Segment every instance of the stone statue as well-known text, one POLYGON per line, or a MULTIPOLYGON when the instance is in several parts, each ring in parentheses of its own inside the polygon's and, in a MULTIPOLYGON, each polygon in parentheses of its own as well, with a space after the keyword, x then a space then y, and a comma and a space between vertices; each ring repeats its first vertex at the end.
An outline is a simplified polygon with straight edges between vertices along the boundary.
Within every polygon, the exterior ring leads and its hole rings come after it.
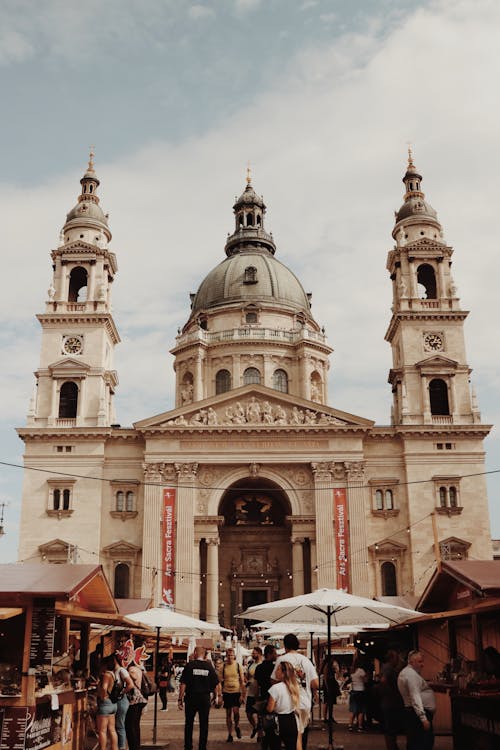
POLYGON ((183 405, 187 404, 192 403, 193 399, 193 384, 187 383, 181 390, 181 401, 183 405))
POLYGON ((408 296, 407 287, 405 281, 403 277, 401 277, 398 286, 399 294, 400 298, 407 298, 408 296))
POLYGON ((308 424, 316 424, 316 413, 310 410, 306 410, 305 415, 305 423, 308 424))
POLYGON ((52 281, 47 291, 48 297, 50 301, 53 301, 56 291, 52 283, 52 281))
POLYGON ((313 381, 311 381, 311 400, 315 402, 321 402, 321 391, 320 386, 317 382, 313 381))
POLYGON ((261 419, 261 408, 259 404, 253 396, 250 401, 247 405, 246 412, 246 416, 247 422, 253 424, 260 423, 261 419))
POLYGON ((234 412, 233 408, 230 404, 226 409, 225 411, 225 415, 226 419, 229 424, 233 423, 234 417, 234 412))
POLYGON ((98 291, 98 300, 103 302, 106 298, 106 285, 103 283, 99 286, 98 291))
POLYGON ((273 423, 274 420, 272 408, 271 404, 267 401, 264 401, 262 405, 262 418, 264 423, 269 424, 273 423))
POLYGON ((244 410, 240 402, 236 402, 234 409, 233 423, 238 424, 246 424, 246 418, 244 410))
POLYGON ((284 409, 281 405, 278 404, 275 408, 275 419, 274 423, 279 425, 283 425, 287 423, 287 418, 286 413, 284 409))
POLYGON ((296 407, 295 405, 292 409, 291 413, 290 422, 292 424, 303 424, 304 420, 304 412, 296 407))
POLYGON ((218 424, 218 420, 217 415, 215 411, 212 407, 209 407, 207 411, 207 424, 210 425, 216 425, 218 424))

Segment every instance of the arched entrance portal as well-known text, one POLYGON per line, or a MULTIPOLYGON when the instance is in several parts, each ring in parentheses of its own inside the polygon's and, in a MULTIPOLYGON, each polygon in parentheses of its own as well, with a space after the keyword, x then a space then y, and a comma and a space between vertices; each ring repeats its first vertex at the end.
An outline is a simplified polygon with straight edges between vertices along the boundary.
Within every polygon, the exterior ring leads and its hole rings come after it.
POLYGON ((224 518, 220 532, 219 565, 220 583, 219 616, 227 626, 233 624, 233 617, 248 607, 292 595, 292 565, 290 525, 288 519, 291 512, 290 504, 284 491, 271 480, 249 477, 237 482, 226 491, 220 503, 219 515, 224 518))

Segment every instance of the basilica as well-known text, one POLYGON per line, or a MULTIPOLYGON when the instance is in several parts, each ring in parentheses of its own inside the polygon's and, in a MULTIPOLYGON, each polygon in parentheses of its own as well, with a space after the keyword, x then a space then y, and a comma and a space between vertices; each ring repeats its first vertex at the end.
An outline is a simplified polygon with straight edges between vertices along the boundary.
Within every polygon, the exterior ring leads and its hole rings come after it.
POLYGON ((25 426, 17 430, 26 447, 19 559, 101 563, 117 598, 146 598, 227 626, 248 606, 325 587, 341 588, 365 596, 418 596, 440 559, 492 559, 483 444, 491 426, 482 424, 466 358, 463 326, 468 313, 461 308, 451 271, 453 249, 446 244, 436 211, 426 200, 411 152, 404 178, 404 200, 395 217, 392 246, 387 255, 387 295, 392 294, 392 310, 385 337, 393 352, 388 381, 394 397, 388 426, 378 426, 369 419, 337 409, 327 401, 330 346, 299 279, 280 261, 275 242, 267 227, 266 207, 250 179, 233 207, 234 227, 216 264, 200 284, 171 350, 175 375, 175 403, 169 411, 147 417, 126 428, 119 426, 113 405, 118 379, 112 356, 121 339, 111 309, 111 290, 119 271, 107 218, 101 207, 92 153, 75 207, 67 214, 59 246, 50 253, 53 274, 44 309, 37 316, 41 326, 41 355, 25 426))

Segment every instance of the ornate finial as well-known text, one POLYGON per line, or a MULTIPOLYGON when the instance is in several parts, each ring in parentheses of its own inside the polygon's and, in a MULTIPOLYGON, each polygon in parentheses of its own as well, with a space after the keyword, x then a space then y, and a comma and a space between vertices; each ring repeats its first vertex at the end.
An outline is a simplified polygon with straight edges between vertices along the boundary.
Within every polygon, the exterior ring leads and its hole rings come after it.
POLYGON ((412 147, 411 142, 408 142, 408 168, 414 168, 413 158, 412 147))
POLYGON ((246 179, 247 185, 251 185, 251 171, 250 162, 247 163, 246 174, 246 179))
POLYGON ((93 144, 90 148, 89 159, 87 171, 92 172, 94 172, 94 164, 93 160, 95 155, 94 147, 93 144))

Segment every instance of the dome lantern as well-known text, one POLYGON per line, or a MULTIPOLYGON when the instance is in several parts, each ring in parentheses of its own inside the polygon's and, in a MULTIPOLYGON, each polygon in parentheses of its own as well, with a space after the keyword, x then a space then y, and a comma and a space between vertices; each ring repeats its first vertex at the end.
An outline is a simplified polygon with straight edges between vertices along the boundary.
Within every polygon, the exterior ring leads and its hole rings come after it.
POLYGON ((91 147, 87 169, 80 181, 81 187, 81 192, 77 199, 77 203, 66 216, 66 221, 62 231, 65 243, 78 239, 84 239, 92 244, 98 244, 102 245, 111 240, 111 234, 108 224, 108 219, 99 204, 99 198, 97 194, 97 189, 100 183, 94 168, 94 155, 93 147, 91 147))
POLYGON ((405 174, 402 179, 406 189, 403 204, 395 215, 395 226, 391 235, 402 244, 424 236, 428 236, 434 239, 442 239, 442 228, 435 210, 425 199, 425 195, 421 189, 422 176, 414 165, 412 149, 408 147, 408 164, 405 174))
POLYGON ((264 230, 264 220, 266 209, 263 198, 256 193, 252 185, 250 167, 247 168, 246 186, 242 194, 236 200, 233 206, 233 210, 235 218, 235 226, 234 233, 228 237, 225 248, 226 255, 232 255, 246 249, 259 249, 275 254, 276 248, 272 236, 264 230))

